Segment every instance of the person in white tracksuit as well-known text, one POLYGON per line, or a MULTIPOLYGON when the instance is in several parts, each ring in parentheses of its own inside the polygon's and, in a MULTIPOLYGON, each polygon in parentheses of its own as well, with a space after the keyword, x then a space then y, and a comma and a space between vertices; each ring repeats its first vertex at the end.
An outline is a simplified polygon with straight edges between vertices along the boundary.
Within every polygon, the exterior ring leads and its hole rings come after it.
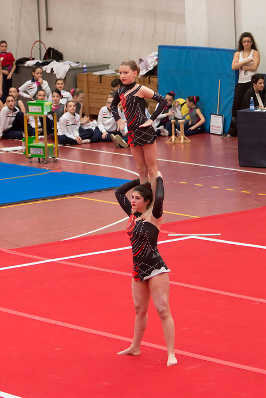
POLYGON ((34 66, 32 69, 32 79, 24 83, 19 89, 19 95, 25 98, 28 98, 34 100, 36 99, 37 92, 42 89, 43 90, 44 90, 46 95, 45 100, 48 100, 51 94, 51 91, 47 81, 43 80, 42 77, 43 71, 41 67, 39 66, 34 66))
POLYGON ((72 145, 89 143, 91 138, 93 137, 94 131, 92 128, 84 129, 80 126, 80 117, 75 111, 75 101, 69 101, 66 105, 66 112, 60 119, 58 125, 58 138, 59 144, 64 145, 72 145))

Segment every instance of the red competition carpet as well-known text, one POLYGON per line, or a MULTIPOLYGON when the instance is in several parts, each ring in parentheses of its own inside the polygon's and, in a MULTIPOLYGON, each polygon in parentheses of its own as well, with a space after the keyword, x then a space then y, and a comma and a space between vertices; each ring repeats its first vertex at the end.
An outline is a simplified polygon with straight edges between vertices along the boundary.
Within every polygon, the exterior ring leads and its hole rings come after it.
POLYGON ((1 336, 0 397, 16 396, 26 398, 69 398, 108 397, 137 398, 141 397, 192 398, 263 398, 266 393, 266 325, 265 318, 266 286, 266 207, 253 210, 167 224, 162 225, 159 249, 171 271, 170 278, 171 287, 170 300, 172 313, 176 324, 176 350, 179 364, 170 368, 166 368, 166 349, 160 322, 152 304, 150 306, 148 327, 145 333, 141 357, 117 356, 116 352, 128 346, 133 332, 134 312, 131 294, 131 252, 125 231, 12 250, 4 249, 0 251, 1 288, 0 307, 1 336), (197 236, 192 234, 222 234, 215 236, 197 236), (180 236, 168 236, 172 233, 192 235, 180 236))

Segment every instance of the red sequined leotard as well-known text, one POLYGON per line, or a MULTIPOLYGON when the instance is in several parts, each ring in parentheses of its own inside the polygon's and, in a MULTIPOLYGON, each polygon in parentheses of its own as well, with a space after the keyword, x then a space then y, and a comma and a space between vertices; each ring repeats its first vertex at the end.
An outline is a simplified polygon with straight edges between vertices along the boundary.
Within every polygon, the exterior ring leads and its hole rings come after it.
MULTIPOLYGON (((141 87, 139 84, 135 89, 136 84, 135 82, 129 85, 124 85, 119 89, 117 91, 111 106, 112 113, 116 121, 120 119, 117 108, 117 106, 121 100, 121 102, 127 122, 128 134, 128 143, 132 146, 151 144, 156 140, 156 134, 154 129, 152 126, 144 127, 138 127, 147 121, 145 113, 146 100, 137 94, 141 87)), ((162 111, 167 102, 164 97, 155 92, 152 98, 160 104, 150 118, 151 120, 155 120, 156 118, 162 111)))
MULTIPOLYGON (((157 243, 159 231, 155 225, 149 222, 139 219, 142 213, 131 214, 131 205, 125 194, 128 191, 139 184, 139 179, 125 183, 115 190, 116 197, 121 207, 129 216, 129 220, 127 228, 127 232, 131 241, 133 258, 133 276, 135 280, 146 280, 160 273, 170 271, 167 267, 158 250, 157 243)), ((160 218, 163 212, 162 208, 164 195, 163 182, 161 177, 158 177, 155 198, 152 213, 155 218, 160 218)))

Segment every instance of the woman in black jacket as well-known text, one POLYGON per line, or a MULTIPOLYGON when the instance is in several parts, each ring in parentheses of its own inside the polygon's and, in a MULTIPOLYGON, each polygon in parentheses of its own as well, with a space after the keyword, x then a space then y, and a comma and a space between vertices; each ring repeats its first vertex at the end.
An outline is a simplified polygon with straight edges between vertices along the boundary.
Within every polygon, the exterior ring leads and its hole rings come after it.
POLYGON ((264 76, 261 74, 254 74, 251 79, 252 84, 253 86, 249 89, 246 92, 243 98, 242 105, 242 109, 245 109, 250 107, 250 100, 253 96, 255 108, 256 107, 264 107, 265 96, 264 83, 264 76))

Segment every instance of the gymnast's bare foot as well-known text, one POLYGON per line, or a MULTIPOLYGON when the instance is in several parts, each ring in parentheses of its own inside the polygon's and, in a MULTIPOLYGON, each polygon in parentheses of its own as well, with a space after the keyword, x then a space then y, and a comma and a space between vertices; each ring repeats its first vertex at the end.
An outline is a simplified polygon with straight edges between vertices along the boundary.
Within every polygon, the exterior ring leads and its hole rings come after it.
POLYGON ((175 356, 175 354, 169 354, 168 357, 167 366, 172 366, 177 364, 178 362, 175 356))
POLYGON ((129 347, 129 348, 124 350, 117 353, 117 355, 130 355, 137 356, 141 354, 141 352, 139 348, 129 347))

